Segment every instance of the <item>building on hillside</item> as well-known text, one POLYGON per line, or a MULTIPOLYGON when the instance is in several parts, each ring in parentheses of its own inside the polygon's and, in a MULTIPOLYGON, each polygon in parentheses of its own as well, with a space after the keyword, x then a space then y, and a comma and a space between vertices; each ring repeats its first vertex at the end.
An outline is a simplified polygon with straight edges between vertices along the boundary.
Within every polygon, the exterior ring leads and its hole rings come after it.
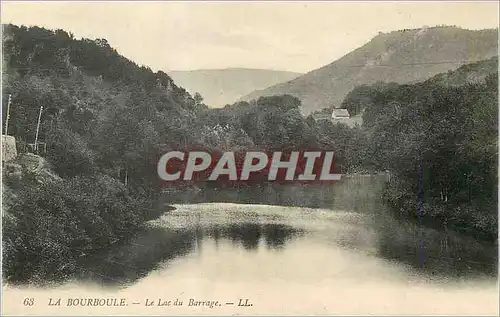
POLYGON ((337 121, 346 120, 351 118, 347 109, 333 109, 331 117, 332 120, 336 122, 337 121))

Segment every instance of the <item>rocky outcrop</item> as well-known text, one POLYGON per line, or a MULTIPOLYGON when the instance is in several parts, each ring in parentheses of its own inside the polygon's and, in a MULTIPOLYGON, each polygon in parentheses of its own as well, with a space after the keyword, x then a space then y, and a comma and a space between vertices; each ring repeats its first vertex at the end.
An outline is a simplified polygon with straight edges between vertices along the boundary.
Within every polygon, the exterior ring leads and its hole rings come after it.
POLYGON ((39 183, 45 183, 57 181, 61 181, 62 179, 52 171, 50 164, 42 157, 34 154, 23 154, 14 159, 3 163, 2 174, 3 172, 2 186, 3 202, 2 200, 3 215, 5 216, 8 212, 9 208, 15 203, 18 197, 18 193, 22 190, 28 182, 28 178, 34 178, 35 181, 39 183))
POLYGON ((16 141, 14 136, 4 135, 2 135, 2 162, 6 162, 14 160, 17 156, 16 141))

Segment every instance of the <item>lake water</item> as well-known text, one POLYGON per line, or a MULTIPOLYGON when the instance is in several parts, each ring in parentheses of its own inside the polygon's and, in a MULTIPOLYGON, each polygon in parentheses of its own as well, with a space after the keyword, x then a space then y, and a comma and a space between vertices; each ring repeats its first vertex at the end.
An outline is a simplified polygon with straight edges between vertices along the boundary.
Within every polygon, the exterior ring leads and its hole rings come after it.
POLYGON ((55 315, 79 315, 119 314, 126 315, 249 314, 383 314, 498 315, 498 288, 496 282, 497 262, 495 249, 458 235, 400 223, 387 216, 371 192, 358 192, 354 200, 362 205, 346 204, 347 197, 330 203, 330 208, 316 208, 220 202, 174 205, 177 209, 149 222, 146 229, 130 240, 80 262, 81 274, 65 284, 50 288, 4 288, 4 313, 9 314, 41 313, 55 315), (96 298, 126 298, 127 307, 66 307, 68 298, 96 298), (36 305, 19 310, 24 297, 35 297, 36 305), (219 301, 215 306, 189 306, 190 301, 219 301), (62 300, 62 306, 48 306, 49 298, 62 300), (171 306, 158 306, 158 301, 165 303, 171 300, 171 306), (182 306, 173 306, 175 300, 182 301, 182 306), (146 307, 146 300, 156 305, 146 307))

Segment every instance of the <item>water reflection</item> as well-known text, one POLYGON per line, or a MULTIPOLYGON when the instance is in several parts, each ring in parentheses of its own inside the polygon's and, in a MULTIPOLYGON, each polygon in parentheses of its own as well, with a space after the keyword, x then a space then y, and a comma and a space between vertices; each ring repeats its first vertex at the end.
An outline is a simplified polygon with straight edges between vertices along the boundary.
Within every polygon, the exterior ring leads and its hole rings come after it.
POLYGON ((203 254, 203 241, 213 239, 217 245, 225 240, 237 246, 241 246, 248 251, 257 251, 262 240, 267 250, 280 249, 295 236, 300 235, 302 231, 284 224, 246 222, 223 225, 197 226, 193 228, 178 229, 174 230, 167 228, 149 228, 135 236, 132 240, 126 242, 88 258, 78 264, 83 269, 76 278, 98 283, 104 286, 127 286, 146 276, 150 272, 179 257, 185 256, 192 252, 203 254))
POLYGON ((130 240, 87 258, 77 265, 82 269, 77 278, 83 280, 89 280, 107 286, 128 285, 147 275, 151 271, 155 269, 162 263, 170 261, 178 257, 186 255, 194 249, 195 245, 194 233, 189 230, 177 231, 179 230, 172 231, 161 228, 148 228, 130 240))
POLYGON ((369 208, 372 201, 380 196, 380 191, 384 185, 385 175, 362 175, 355 177, 345 177, 340 181, 331 185, 307 184, 281 184, 267 183, 250 187, 240 188, 214 188, 206 187, 201 190, 196 190, 191 188, 181 191, 166 191, 162 197, 163 201, 168 204, 182 204, 205 203, 213 202, 247 204, 257 204, 301 207, 343 209, 347 208, 359 211, 369 208))
POLYGON ((384 258, 404 263, 428 275, 440 278, 470 277, 484 275, 493 277, 497 275, 498 269, 498 246, 478 241, 450 231, 440 231, 393 219, 381 216, 374 224, 374 229, 376 230, 378 255, 384 258), (380 224, 383 219, 384 223, 380 224))
POLYGON ((222 226, 216 225, 211 227, 206 234, 214 239, 217 244, 221 238, 225 238, 229 240, 234 244, 243 246, 247 250, 257 250, 262 239, 268 249, 280 249, 284 247, 286 243, 296 236, 298 236, 304 231, 284 224, 274 223, 261 224, 259 223, 245 222, 247 223, 239 223, 222 226))
MULTIPOLYGON (((161 270, 176 258, 197 254, 202 258, 220 257, 220 261, 233 262, 233 255, 245 255, 247 263, 257 262, 257 256, 279 258, 284 270, 294 270, 294 263, 286 260, 289 253, 304 255, 319 252, 317 261, 331 262, 340 252, 347 257, 337 262, 350 261, 349 254, 360 255, 390 263, 404 266, 410 272, 432 278, 469 278, 477 275, 496 276, 498 265, 497 246, 484 244, 451 232, 434 230, 395 220, 381 202, 380 193, 384 183, 379 179, 358 177, 330 186, 287 186, 277 187, 269 186, 242 189, 214 190, 205 190, 195 195, 189 192, 166 195, 165 202, 189 202, 191 205, 179 205, 177 211, 168 213, 157 227, 146 230, 131 240, 92 257, 79 264, 84 269, 79 277, 108 285, 125 285, 136 281, 156 269, 161 270), (210 202, 216 200, 216 204, 196 204, 210 202), (286 206, 305 206, 313 208, 290 207, 286 206), (219 202, 232 202, 237 204, 224 204, 219 202), (229 244, 233 249, 225 249, 229 244), (244 205, 249 202, 256 205, 244 205), (308 239, 298 239, 304 236, 308 239)), ((359 264, 353 261, 352 266, 359 264)))

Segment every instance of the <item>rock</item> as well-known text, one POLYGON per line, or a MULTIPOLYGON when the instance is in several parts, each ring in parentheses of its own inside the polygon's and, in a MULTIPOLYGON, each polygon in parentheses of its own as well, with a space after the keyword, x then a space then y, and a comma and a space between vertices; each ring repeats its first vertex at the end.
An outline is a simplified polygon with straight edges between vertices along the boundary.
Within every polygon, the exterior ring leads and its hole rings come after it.
POLYGON ((26 181, 24 177, 29 174, 33 175, 36 181, 41 184, 60 181, 63 179, 53 172, 49 164, 43 157, 33 154, 23 154, 7 162, 4 162, 2 171, 3 175, 2 184, 2 193, 3 197, 2 206, 4 211, 3 215, 5 216, 10 208, 16 201, 20 192, 26 188, 26 181))
POLYGON ((4 135, 2 135, 2 161, 7 162, 14 160, 17 156, 17 154, 16 141, 14 136, 4 135))
POLYGON ((31 153, 20 155, 16 161, 16 163, 20 164, 25 171, 35 174, 39 182, 42 183, 49 181, 58 181, 62 179, 59 176, 53 172, 49 163, 42 157, 31 153))

